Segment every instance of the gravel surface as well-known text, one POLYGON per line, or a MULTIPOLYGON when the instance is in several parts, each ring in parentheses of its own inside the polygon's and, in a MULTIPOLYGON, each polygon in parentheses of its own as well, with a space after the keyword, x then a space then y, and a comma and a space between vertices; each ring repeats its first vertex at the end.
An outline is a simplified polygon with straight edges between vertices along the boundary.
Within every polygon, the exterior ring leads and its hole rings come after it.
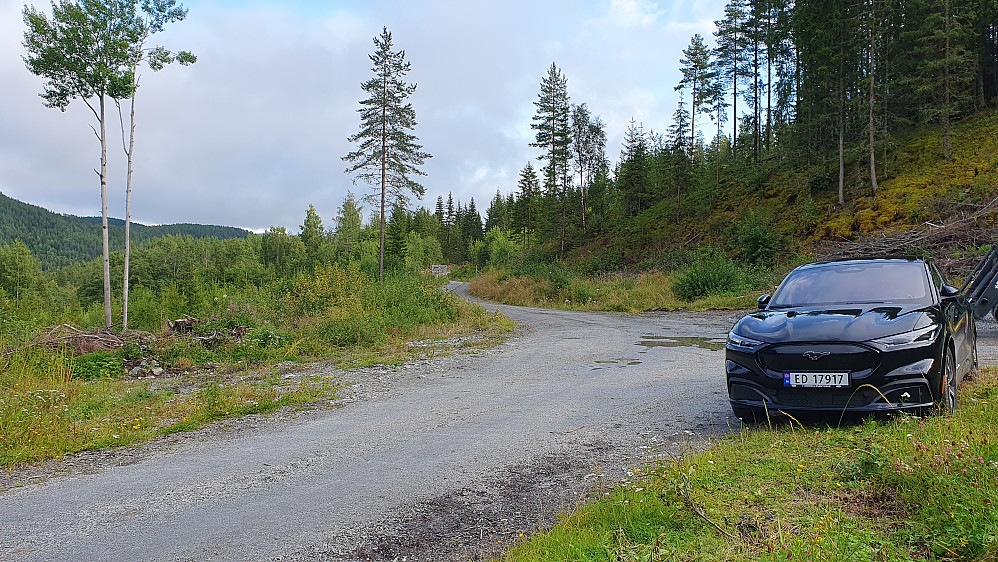
MULTIPOLYGON (((475 560, 493 557, 514 541, 548 525, 589 496, 627 477, 630 467, 655 458, 677 457, 738 426, 729 412, 723 382, 723 338, 737 315, 729 312, 666 312, 627 316, 487 305, 522 323, 523 329, 506 343, 488 350, 414 361, 398 367, 371 367, 345 373, 325 365, 304 366, 290 376, 332 375, 345 383, 337 407, 302 411, 287 410, 219 422, 197 431, 160 438, 141 447, 82 453, 61 461, 21 467, 0 477, 0 560, 475 560)), ((980 323, 982 364, 998 363, 998 325, 980 323)), ((456 293, 465 293, 466 285, 451 284, 456 293)))

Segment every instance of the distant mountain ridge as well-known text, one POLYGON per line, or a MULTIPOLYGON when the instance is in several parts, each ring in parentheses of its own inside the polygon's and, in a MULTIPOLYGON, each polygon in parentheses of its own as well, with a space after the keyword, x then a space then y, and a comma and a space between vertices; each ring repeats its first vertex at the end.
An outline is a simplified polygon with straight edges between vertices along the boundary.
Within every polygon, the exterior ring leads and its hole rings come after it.
MULTIPOLYGON (((98 258, 102 254, 101 217, 80 217, 73 215, 56 213, 9 197, 0 192, 0 245, 10 244, 15 240, 21 240, 40 261, 45 269, 59 268, 74 263, 98 258)), ((224 239, 233 238, 245 238, 252 232, 236 227, 193 224, 177 224, 150 226, 132 222, 130 235, 133 246, 157 238, 169 235, 224 239)), ((112 252, 122 250, 124 246, 124 219, 109 218, 109 235, 112 252)))

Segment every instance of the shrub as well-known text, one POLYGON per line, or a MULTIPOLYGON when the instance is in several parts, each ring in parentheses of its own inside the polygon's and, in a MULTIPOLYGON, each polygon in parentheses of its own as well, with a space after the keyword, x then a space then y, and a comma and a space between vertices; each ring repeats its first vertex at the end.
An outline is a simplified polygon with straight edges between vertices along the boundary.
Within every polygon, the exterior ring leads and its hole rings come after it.
POLYGON ((735 291, 743 287, 745 280, 745 274, 741 267, 725 255, 709 251, 704 251, 694 254, 688 267, 676 275, 673 281, 673 291, 677 297, 683 300, 690 301, 712 295, 735 291))
POLYGON ((85 380, 95 380, 105 378, 115 378, 121 375, 123 370, 123 362, 120 354, 113 352, 100 351, 75 357, 72 360, 71 368, 73 376, 85 380))
POLYGON ((771 263, 777 251, 782 245, 781 237, 772 229, 770 218, 753 210, 748 213, 735 227, 736 239, 739 245, 739 251, 743 259, 750 263, 771 263))

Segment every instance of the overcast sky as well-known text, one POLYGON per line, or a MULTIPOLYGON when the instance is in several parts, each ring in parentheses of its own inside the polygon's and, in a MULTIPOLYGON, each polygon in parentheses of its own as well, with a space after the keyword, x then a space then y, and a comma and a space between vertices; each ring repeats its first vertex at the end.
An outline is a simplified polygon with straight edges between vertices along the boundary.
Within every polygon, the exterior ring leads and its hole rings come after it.
MULTIPOLYGON (((542 0, 275 1, 188 0, 189 17, 153 37, 155 44, 192 51, 199 57, 196 65, 141 72, 138 98, 132 219, 149 225, 185 222, 238 226, 258 230, 280 224, 296 234, 311 202, 329 228, 348 190, 361 195, 372 189, 364 183, 353 184, 340 158, 354 148, 346 139, 359 129, 360 83, 370 78, 373 38, 387 25, 397 49, 404 49, 412 68, 407 81, 419 84, 411 99, 419 121, 414 133, 433 157, 424 165, 426 196, 417 204, 433 209, 438 195, 450 193, 466 204, 473 197, 483 215, 498 188, 504 194, 514 191, 519 170, 538 155, 530 126, 541 81, 553 61, 563 71, 572 103, 584 103, 607 124, 609 158, 616 162, 623 133, 631 118, 660 133, 668 128, 678 99, 673 87, 680 81, 679 61, 694 32, 713 42, 713 20, 722 18, 724 1, 542 0)), ((45 107, 38 96, 44 83, 24 68, 22 0, 0 0, 0 80, 3 102, 0 114, 0 193, 60 213, 100 215, 99 144, 90 128, 93 118, 83 103, 75 100, 65 113, 45 107)), ((110 138, 109 194, 111 215, 123 218, 125 170, 116 116, 110 138)), ((50 14, 50 4, 45 0, 34 5, 50 14)))

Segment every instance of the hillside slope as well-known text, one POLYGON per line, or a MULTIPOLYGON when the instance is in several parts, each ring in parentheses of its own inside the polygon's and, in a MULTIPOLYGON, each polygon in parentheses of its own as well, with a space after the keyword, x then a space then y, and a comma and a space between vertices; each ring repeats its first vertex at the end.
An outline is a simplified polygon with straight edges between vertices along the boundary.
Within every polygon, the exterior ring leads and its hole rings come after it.
MULTIPOLYGON (((43 208, 16 200, 0 193, 0 246, 20 239, 42 263, 43 268, 50 269, 97 258, 102 253, 101 230, 101 219, 97 217, 79 217, 72 215, 54 213, 43 208)), ((198 238, 211 237, 222 239, 233 238, 244 238, 251 233, 246 230, 233 227, 191 224, 148 226, 133 222, 131 226, 131 242, 136 244, 167 235, 185 235, 198 238)), ((124 245, 124 221, 119 219, 109 219, 109 234, 112 251, 121 250, 124 245)))
POLYGON ((879 189, 874 197, 870 176, 869 151, 863 146, 846 147, 844 204, 838 204, 838 154, 774 154, 757 164, 746 160, 723 163, 716 173, 712 165, 701 168, 678 204, 675 195, 664 197, 611 236, 601 238, 577 254, 576 260, 598 259, 600 252, 621 255, 623 263, 671 269, 699 246, 710 246, 746 262, 769 264, 799 254, 823 257, 844 247, 862 250, 862 242, 874 237, 894 236, 915 229, 925 230, 956 221, 967 221, 967 232, 951 238, 946 247, 915 248, 900 244, 895 250, 927 253, 974 254, 993 241, 996 214, 989 205, 998 197, 998 110, 988 110, 955 125, 953 132, 953 160, 943 159, 942 130, 937 126, 925 127, 879 143, 876 154, 879 189))

